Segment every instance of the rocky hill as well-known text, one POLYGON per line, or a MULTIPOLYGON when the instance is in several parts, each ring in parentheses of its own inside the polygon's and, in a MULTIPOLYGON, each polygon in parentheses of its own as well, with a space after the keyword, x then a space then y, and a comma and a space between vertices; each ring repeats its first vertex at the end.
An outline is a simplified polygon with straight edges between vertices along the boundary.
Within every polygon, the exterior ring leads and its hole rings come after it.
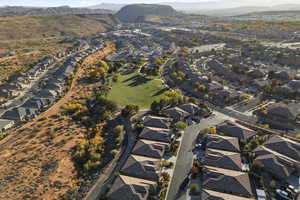
POLYGON ((96 14, 92 15, 54 15, 32 16, 24 16, 4 17, 0 17, 0 41, 10 40, 39 39, 43 38, 66 37, 73 37, 89 35, 107 31, 116 25, 117 21, 113 15, 109 14, 96 14))
POLYGON ((78 8, 72 8, 68 6, 54 7, 42 8, 32 7, 12 6, 8 6, 6 7, 0 7, 0 16, 22 16, 43 15, 56 15, 77 14, 98 14, 111 13, 111 11, 103 9, 98 9, 78 8))
POLYGON ((153 4, 131 4, 133 5, 128 5, 123 7, 120 11, 116 13, 116 16, 120 21, 125 22, 135 22, 139 21, 145 17, 151 15, 151 16, 155 16, 166 17, 174 16, 178 13, 170 6, 153 4))

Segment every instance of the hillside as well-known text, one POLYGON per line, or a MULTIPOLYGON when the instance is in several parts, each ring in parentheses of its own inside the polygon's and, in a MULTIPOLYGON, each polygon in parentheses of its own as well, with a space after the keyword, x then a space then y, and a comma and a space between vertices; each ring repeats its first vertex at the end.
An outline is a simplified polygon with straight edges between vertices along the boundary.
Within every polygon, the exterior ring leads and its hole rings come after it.
POLYGON ((66 6, 56 7, 40 8, 32 7, 12 6, 8 6, 6 7, 0 7, 0 16, 26 16, 31 15, 29 16, 36 15, 56 15, 77 14, 98 14, 111 13, 111 11, 104 9, 98 9, 78 8, 73 8, 66 6))
POLYGON ((299 10, 278 11, 272 11, 254 12, 242 15, 238 15, 233 17, 234 19, 243 20, 282 20, 287 20, 292 19, 290 20, 300 19, 300 7, 299 10))
POLYGON ((5 54, 11 51, 22 50, 21 52, 11 56, 0 58, 0 82, 6 79, 18 71, 21 71, 28 68, 38 61, 50 55, 54 55, 65 50, 73 44, 69 43, 62 43, 63 38, 90 35, 97 33, 106 31, 113 27, 117 22, 115 18, 111 15, 60 15, 58 16, 26 16, 4 17, 0 17, 0 55, 5 54))
POLYGON ((174 16, 177 14, 175 10, 170 6, 151 4, 131 4, 133 5, 128 5, 124 7, 118 12, 116 13, 116 17, 120 20, 124 22, 133 22, 140 21, 147 16, 154 16, 167 17, 174 16))
MULTIPOLYGON (((46 111, 20 128, 13 129, 7 137, 0 141, 0 174, 1 184, 0 191, 1 195, 0 200, 14 200, 19 199, 26 200, 51 200, 76 199, 71 197, 72 194, 79 199, 83 199, 77 196, 77 186, 82 180, 77 175, 77 171, 71 156, 75 146, 82 140, 87 132, 85 126, 77 122, 65 113, 62 106, 67 103, 82 100, 84 102, 93 97, 95 88, 99 87, 101 83, 88 82, 86 77, 88 73, 84 73, 90 70, 100 59, 114 50, 113 45, 108 45, 103 51, 99 51, 91 55, 85 59, 82 65, 78 70, 69 90, 62 99, 58 101, 46 111)), ((80 190, 81 194, 85 191, 80 190)))
POLYGON ((52 37, 69 37, 89 35, 97 33, 106 31, 108 29, 113 27, 116 23, 116 21, 112 15, 62 15, 56 16, 29 16, 7 17, 0 17, 0 41, 11 40, 30 39, 34 39, 52 37))

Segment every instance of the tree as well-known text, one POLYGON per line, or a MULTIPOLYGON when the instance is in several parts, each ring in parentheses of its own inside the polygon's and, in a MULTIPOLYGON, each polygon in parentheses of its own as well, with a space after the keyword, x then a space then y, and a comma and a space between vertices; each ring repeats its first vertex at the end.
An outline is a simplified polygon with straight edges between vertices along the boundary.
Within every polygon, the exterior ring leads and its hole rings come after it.
POLYGON ((121 137, 120 136, 122 133, 124 129, 124 126, 120 125, 119 125, 114 128, 114 132, 117 137, 121 137))
POLYGON ((118 80, 118 74, 114 73, 112 77, 112 81, 115 82, 119 81, 118 80))
POLYGON ((125 105, 125 109, 124 107, 121 113, 122 115, 122 116, 126 118, 129 117, 130 117, 138 113, 139 109, 139 106, 135 104, 130 104, 126 106, 125 105))
POLYGON ((210 127, 210 133, 212 134, 216 134, 217 132, 216 127, 214 126, 212 127, 210 127))
POLYGON ((180 131, 184 130, 187 126, 188 125, 184 122, 180 121, 175 124, 175 128, 180 131))
POLYGON ((152 112, 157 113, 162 109, 160 102, 159 102, 155 100, 156 101, 152 101, 154 102, 150 105, 152 106, 150 107, 152 112))

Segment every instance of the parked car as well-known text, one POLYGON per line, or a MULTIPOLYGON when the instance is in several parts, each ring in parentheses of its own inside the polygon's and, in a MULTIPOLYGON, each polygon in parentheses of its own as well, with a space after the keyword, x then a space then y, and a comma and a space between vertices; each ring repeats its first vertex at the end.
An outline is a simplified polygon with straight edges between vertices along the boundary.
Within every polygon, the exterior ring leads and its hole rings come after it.
POLYGON ((287 200, 293 200, 293 198, 291 198, 289 194, 287 194, 289 193, 280 189, 276 189, 276 194, 280 197, 287 200))

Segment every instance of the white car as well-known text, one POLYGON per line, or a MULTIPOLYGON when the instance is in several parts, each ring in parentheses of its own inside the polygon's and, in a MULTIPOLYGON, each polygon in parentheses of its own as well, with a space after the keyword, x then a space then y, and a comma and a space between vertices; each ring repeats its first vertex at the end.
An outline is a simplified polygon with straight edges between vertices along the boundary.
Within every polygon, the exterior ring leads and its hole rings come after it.
POLYGON ((289 197, 287 192, 279 189, 276 189, 276 193, 281 197, 287 200, 293 200, 293 199, 289 197))

